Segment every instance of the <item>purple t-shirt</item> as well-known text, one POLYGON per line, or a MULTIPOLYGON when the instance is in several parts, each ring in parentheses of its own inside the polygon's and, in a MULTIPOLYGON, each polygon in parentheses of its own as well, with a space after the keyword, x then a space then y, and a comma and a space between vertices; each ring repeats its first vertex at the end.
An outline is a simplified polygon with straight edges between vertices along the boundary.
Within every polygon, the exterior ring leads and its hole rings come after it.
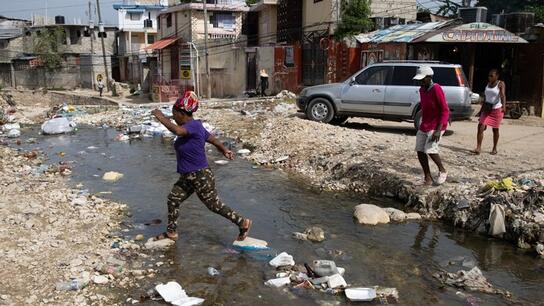
POLYGON ((183 174, 197 171, 209 167, 205 150, 206 142, 210 136, 210 134, 203 126, 201 120, 192 120, 181 127, 185 128, 188 131, 189 135, 185 137, 178 137, 174 143, 174 147, 176 152, 177 162, 177 172, 183 174))

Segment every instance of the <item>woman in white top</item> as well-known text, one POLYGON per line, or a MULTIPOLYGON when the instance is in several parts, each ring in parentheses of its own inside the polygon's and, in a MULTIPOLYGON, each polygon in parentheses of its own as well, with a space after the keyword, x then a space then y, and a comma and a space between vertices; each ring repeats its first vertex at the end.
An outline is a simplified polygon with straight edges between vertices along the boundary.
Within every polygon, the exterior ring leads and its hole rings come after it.
POLYGON ((477 148, 471 152, 476 154, 480 154, 484 135, 484 132, 489 125, 493 130, 493 148, 491 154, 493 155, 497 154, 497 146, 499 138, 499 128, 503 119, 506 109, 506 97, 505 92, 506 86, 504 82, 499 79, 499 74, 498 70, 494 69, 489 72, 489 81, 485 91, 485 100, 482 104, 482 108, 481 108, 477 134, 477 148))

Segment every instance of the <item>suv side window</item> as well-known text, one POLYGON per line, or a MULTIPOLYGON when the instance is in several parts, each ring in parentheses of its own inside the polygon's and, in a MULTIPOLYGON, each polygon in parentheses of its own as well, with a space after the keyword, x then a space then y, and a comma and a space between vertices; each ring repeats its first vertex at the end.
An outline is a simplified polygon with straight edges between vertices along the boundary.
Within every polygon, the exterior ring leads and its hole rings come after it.
POLYGON ((459 81, 457 77, 456 71, 454 67, 432 67, 434 74, 433 80, 442 86, 449 86, 458 87, 460 86, 459 81))
POLYGON ((388 80, 389 75, 392 67, 382 66, 377 67, 371 67, 365 70, 361 73, 355 78, 356 83, 360 85, 386 85, 388 80))
POLYGON ((413 80, 413 77, 416 75, 417 67, 413 66, 395 66, 393 75, 391 85, 396 86, 417 86, 416 81, 413 80))

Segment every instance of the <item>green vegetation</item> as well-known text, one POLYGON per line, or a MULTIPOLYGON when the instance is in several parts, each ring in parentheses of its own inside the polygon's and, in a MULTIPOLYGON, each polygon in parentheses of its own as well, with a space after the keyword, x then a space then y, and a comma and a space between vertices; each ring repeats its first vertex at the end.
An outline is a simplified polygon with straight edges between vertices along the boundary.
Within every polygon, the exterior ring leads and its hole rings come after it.
POLYGON ((367 32, 372 29, 373 25, 372 21, 369 18, 371 14, 370 5, 370 0, 341 0, 341 22, 339 23, 335 34, 336 38, 341 39, 351 35, 355 35, 360 33, 367 32))
POLYGON ((64 30, 60 27, 53 27, 42 31, 34 40, 33 51, 41 61, 46 69, 51 70, 56 69, 62 67, 63 60, 62 57, 62 49, 63 43, 66 39, 66 34, 64 30))

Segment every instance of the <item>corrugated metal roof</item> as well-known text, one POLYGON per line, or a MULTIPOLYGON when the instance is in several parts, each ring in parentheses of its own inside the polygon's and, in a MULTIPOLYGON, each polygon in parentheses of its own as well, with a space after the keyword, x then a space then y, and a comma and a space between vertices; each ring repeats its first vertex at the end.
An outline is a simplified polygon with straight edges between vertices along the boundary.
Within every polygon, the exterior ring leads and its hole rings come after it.
POLYGON ((0 28, 0 39, 12 39, 17 37, 22 36, 22 29, 12 28, 0 28))
POLYGON ((449 26, 457 21, 447 20, 449 21, 429 22, 431 23, 413 24, 399 25, 388 28, 389 29, 380 30, 368 33, 362 33, 354 37, 360 43, 388 43, 392 42, 405 43, 409 43, 422 36, 430 32, 449 26))
POLYGON ((154 43, 150 45, 145 48, 147 50, 160 50, 165 48, 177 41, 180 38, 164 38, 164 39, 157 41, 154 43))

